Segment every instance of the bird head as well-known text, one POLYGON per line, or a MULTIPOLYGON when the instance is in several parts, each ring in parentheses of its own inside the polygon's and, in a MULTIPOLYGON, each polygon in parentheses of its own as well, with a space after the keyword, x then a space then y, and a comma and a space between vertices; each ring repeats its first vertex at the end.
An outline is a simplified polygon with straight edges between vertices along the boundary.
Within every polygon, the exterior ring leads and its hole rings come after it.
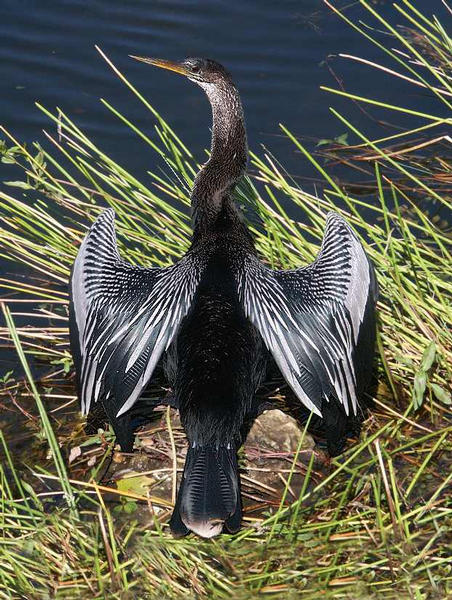
POLYGON ((178 62, 161 59, 133 56, 131 54, 131 58, 162 68, 173 71, 185 76, 190 80, 202 86, 204 84, 215 84, 219 85, 222 83, 232 83, 231 77, 227 70, 220 64, 214 60, 203 58, 190 57, 178 62))

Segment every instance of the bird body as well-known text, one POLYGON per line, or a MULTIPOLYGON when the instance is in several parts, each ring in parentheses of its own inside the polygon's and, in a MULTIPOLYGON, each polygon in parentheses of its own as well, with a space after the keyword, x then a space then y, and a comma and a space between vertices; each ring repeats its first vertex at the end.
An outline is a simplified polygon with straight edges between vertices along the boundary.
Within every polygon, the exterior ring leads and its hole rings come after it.
POLYGON ((188 533, 187 522, 191 530, 208 538, 222 530, 224 524, 228 531, 236 531, 240 525, 241 516, 236 454, 242 442, 242 427, 247 418, 256 413, 255 394, 265 372, 265 358, 262 340, 256 329, 247 318, 238 298, 234 274, 240 263, 244 250, 240 238, 228 232, 229 226, 223 223, 214 238, 205 244, 203 249, 206 254, 205 266, 189 311, 181 323, 177 336, 167 353, 172 366, 167 376, 172 385, 189 446, 183 481, 171 524, 173 532, 179 534, 188 533), (219 478, 220 474, 225 478, 223 485, 219 478))
POLYGON ((188 453, 170 529, 180 535, 193 531, 206 538, 218 534, 223 528, 232 533, 240 527, 241 505, 236 453, 243 440, 245 424, 257 415, 260 408, 254 396, 265 374, 268 357, 272 356, 286 380, 304 406, 324 420, 331 454, 342 449, 348 419, 359 414, 358 398, 371 374, 375 333, 375 305, 377 290, 373 269, 356 235, 341 216, 330 212, 319 257, 310 265, 289 271, 273 271, 259 261, 251 237, 233 200, 233 189, 246 168, 247 154, 246 132, 240 98, 228 72, 219 64, 205 59, 187 59, 180 64, 153 59, 139 59, 183 74, 203 87, 212 105, 213 120, 211 156, 195 178, 192 193, 193 237, 190 249, 180 261, 167 269, 133 267, 122 260, 117 251, 112 208, 101 213, 82 244, 73 268, 70 286, 70 332, 82 409, 86 414, 94 402, 101 401, 123 450, 130 451, 133 446, 133 417, 139 409, 139 399, 161 356, 188 441, 188 453))

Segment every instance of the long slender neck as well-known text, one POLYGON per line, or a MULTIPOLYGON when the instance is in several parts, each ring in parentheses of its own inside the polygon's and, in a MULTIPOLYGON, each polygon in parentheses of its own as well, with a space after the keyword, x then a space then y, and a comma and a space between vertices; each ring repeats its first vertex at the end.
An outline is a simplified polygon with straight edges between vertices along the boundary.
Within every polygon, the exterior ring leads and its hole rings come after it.
POLYGON ((243 110, 238 92, 234 86, 225 82, 221 84, 202 84, 209 99, 212 109, 213 124, 212 131, 211 154, 209 159, 196 176, 191 197, 194 224, 195 230, 207 229, 219 213, 224 207, 224 203, 228 203, 227 209, 235 213, 236 210, 231 197, 231 192, 237 181, 245 172, 248 152, 243 110))

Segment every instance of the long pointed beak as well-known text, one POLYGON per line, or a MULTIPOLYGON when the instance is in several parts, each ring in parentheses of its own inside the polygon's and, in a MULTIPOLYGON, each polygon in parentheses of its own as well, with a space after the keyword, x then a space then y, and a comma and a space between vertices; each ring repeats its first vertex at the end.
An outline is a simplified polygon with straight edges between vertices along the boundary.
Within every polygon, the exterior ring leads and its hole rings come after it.
POLYGON ((190 73, 184 66, 179 63, 170 61, 168 60, 144 57, 129 55, 130 57, 139 61, 159 67, 165 69, 170 70, 183 75, 186 76, 190 73))

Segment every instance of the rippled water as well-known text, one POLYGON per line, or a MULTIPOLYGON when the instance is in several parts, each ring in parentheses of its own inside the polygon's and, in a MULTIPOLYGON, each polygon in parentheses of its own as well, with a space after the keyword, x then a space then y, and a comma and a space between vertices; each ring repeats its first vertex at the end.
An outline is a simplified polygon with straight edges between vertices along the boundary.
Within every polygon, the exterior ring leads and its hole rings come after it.
MULTIPOLYGON (((118 80, 93 47, 97 43, 165 116, 186 143, 199 157, 208 144, 210 117, 207 103, 200 90, 180 77, 130 60, 128 53, 177 59, 190 55, 207 56, 224 63, 233 74, 242 95, 246 113, 251 148, 256 149, 261 142, 273 149, 296 176, 310 174, 306 161, 294 155, 290 144, 277 138, 281 121, 299 135, 315 138, 331 138, 346 130, 327 110, 330 104, 354 114, 354 122, 364 123, 370 132, 377 128, 349 103, 319 90, 321 84, 337 85, 324 62, 327 57, 342 51, 375 59, 380 52, 348 27, 319 0, 297 0, 246 2, 235 0, 224 1, 131 0, 118 2, 75 0, 3 0, 0 4, 0 121, 22 140, 44 140, 40 129, 52 126, 34 106, 35 100, 47 107, 60 106, 102 147, 138 174, 153 166, 155 155, 144 153, 137 139, 99 103, 99 97, 105 97, 141 127, 151 128, 152 122, 144 108, 118 80)), ((340 59, 332 60, 331 65, 352 91, 371 93, 378 81, 387 82, 369 69, 340 59)), ((393 81, 383 94, 396 101, 404 84, 393 81)), ((349 16, 362 10, 356 3, 349 3, 349 16)))

